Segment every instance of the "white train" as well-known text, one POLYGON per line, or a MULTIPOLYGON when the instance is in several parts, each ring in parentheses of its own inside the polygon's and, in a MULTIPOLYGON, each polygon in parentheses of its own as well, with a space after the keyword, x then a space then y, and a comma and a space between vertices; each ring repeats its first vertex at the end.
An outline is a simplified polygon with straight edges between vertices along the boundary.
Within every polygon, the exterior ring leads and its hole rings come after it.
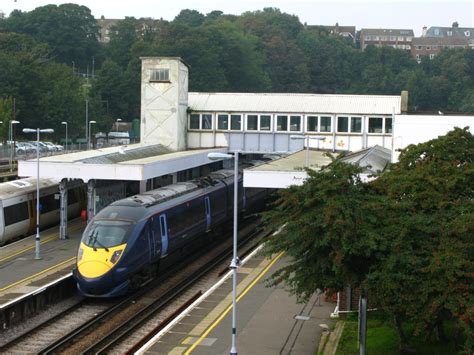
MULTIPOLYGON (((34 233, 36 229, 36 178, 26 178, 2 183, 0 183, 0 245, 4 244, 8 241, 18 237, 30 235, 34 233)), ((59 223, 60 216, 59 183, 52 179, 40 179, 40 228, 52 226, 59 223)), ((81 187, 76 187, 68 190, 68 218, 77 217, 85 206, 85 190, 81 187)))

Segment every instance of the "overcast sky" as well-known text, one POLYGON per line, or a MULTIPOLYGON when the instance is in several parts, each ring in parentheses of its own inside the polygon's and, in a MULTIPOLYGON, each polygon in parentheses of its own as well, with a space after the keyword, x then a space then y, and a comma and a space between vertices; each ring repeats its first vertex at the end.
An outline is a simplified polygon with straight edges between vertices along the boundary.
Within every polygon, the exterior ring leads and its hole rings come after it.
MULTIPOLYGON (((278 7, 282 12, 297 15, 302 23, 325 25, 333 25, 337 22, 341 25, 354 25, 357 29, 364 28, 384 28, 413 29, 416 35, 420 35, 422 26, 449 26, 456 20, 461 27, 474 27, 474 0, 449 1, 445 0, 401 0, 397 1, 383 0, 360 1, 298 0, 199 0, 132 0, 128 1, 94 0, 71 0, 71 2, 86 6, 91 9, 93 15, 97 18, 103 15, 107 18, 122 18, 126 16, 160 18, 171 20, 183 9, 193 9, 205 14, 215 10, 220 10, 227 14, 241 14, 242 12, 260 10, 266 7, 278 7)), ((69 1, 25 0, 1 0, 0 9, 8 15, 14 9, 30 11, 37 7, 49 4, 61 4, 69 1)))

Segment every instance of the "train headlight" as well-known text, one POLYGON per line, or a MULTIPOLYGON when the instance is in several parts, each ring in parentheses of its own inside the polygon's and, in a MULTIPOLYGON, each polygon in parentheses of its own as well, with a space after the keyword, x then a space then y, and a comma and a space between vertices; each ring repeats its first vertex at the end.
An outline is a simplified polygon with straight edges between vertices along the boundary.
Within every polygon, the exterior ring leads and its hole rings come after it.
POLYGON ((77 256, 77 262, 80 262, 82 260, 83 254, 84 252, 82 248, 79 248, 77 256))
POLYGON ((122 252, 122 250, 118 250, 114 252, 110 260, 113 264, 115 264, 119 258, 122 252))

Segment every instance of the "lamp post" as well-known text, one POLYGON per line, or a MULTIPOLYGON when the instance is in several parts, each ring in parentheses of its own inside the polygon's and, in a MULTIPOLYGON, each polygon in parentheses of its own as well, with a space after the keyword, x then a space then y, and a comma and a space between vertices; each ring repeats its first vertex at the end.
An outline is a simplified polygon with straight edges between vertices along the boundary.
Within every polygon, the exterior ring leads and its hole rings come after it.
POLYGON ((22 133, 35 133, 36 131, 37 137, 36 147, 37 159, 37 176, 36 207, 36 226, 35 249, 35 260, 41 260, 40 253, 40 238, 39 229, 40 223, 39 225, 40 217, 40 205, 39 201, 40 197, 39 192, 40 167, 39 160, 39 151, 40 133, 54 133, 54 129, 42 129, 38 128, 36 129, 24 128, 22 133))
POLYGON ((9 159, 10 172, 12 172, 13 168, 13 161, 15 145, 14 146, 13 138, 14 134, 13 133, 13 125, 15 124, 19 124, 20 122, 16 120, 12 120, 10 121, 9 130, 10 149, 10 161, 9 159))
POLYGON ((68 148, 67 150, 68 138, 68 123, 65 121, 61 122, 62 125, 65 125, 65 151, 67 152, 68 148))
POLYGON ((123 120, 119 118, 118 118, 115 123, 115 128, 118 133, 118 122, 121 122, 123 120))
POLYGON ((318 150, 319 148, 319 141, 327 139, 325 138, 327 137, 320 136, 300 135, 292 135, 291 134, 290 139, 295 140, 306 140, 306 150, 305 163, 305 167, 309 167, 309 139, 318 140, 318 150))
POLYGON ((239 152, 234 152, 234 155, 222 153, 209 153, 207 158, 211 160, 228 159, 234 159, 234 195, 233 218, 233 257, 230 266, 233 272, 233 284, 232 299, 233 303, 232 312, 232 343, 230 353, 230 355, 237 355, 236 342, 236 300, 237 278, 237 269, 239 265, 240 261, 237 256, 237 248, 238 206, 238 168, 239 152))
POLYGON ((89 121, 88 133, 89 135, 87 139, 87 150, 91 149, 90 148, 91 138, 91 126, 92 124, 96 124, 98 122, 91 120, 93 121, 89 121))

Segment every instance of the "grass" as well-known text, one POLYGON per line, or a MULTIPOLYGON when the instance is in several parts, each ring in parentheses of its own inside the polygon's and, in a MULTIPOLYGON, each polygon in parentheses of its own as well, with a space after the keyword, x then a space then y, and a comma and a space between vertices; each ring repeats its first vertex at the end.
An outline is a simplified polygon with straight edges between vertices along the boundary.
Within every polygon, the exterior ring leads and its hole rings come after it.
MULTIPOLYGON (((384 354, 383 355, 399 354, 400 342, 396 331, 392 324, 386 319, 372 315, 368 320, 367 333, 367 354, 372 355, 384 354)), ((340 339, 336 354, 338 355, 355 354, 359 354, 357 343, 358 337, 358 327, 357 316, 349 316, 346 321, 343 332, 340 339)), ((442 342, 438 341, 428 342, 420 337, 410 337, 409 344, 416 352, 416 354, 432 354, 434 355, 455 354, 456 352, 453 342, 442 342)), ((412 332, 409 325, 405 330, 406 335, 412 332)))

